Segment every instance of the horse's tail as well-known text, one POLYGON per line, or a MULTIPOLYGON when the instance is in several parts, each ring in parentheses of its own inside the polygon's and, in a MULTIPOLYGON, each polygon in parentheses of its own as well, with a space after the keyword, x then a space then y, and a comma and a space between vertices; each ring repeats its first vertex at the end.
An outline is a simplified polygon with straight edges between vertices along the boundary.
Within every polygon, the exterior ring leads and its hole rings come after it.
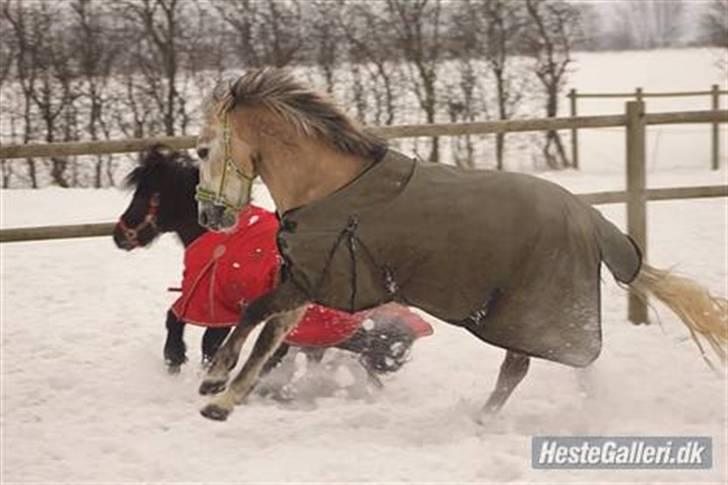
POLYGON ((687 327, 693 339, 708 363, 712 366, 704 348, 702 341, 707 343, 724 365, 728 356, 728 300, 713 295, 705 288, 696 282, 683 276, 679 276, 669 271, 655 268, 647 264, 643 263, 637 276, 629 285, 643 296, 652 295, 671 309, 687 327))

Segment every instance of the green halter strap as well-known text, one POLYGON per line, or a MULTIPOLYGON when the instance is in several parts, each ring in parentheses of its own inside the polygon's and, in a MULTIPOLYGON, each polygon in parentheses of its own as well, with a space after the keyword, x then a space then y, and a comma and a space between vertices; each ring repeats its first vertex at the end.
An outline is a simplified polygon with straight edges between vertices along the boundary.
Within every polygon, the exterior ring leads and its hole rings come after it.
POLYGON ((220 205, 225 207, 227 211, 240 211, 243 207, 249 203, 253 180, 254 180, 258 174, 248 175, 238 168, 231 156, 231 132, 227 114, 226 113, 223 122, 223 140, 224 152, 223 171, 217 191, 210 190, 198 185, 196 189, 196 199, 200 202, 209 202, 216 205, 220 205), (227 199, 224 194, 225 185, 230 171, 236 176, 241 183, 241 188, 237 201, 234 202, 227 199))

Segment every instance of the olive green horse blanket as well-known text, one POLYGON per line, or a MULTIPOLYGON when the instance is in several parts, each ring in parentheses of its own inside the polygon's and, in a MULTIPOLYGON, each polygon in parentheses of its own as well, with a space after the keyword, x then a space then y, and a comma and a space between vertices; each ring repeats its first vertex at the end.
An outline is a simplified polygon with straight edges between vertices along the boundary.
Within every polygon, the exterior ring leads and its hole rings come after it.
POLYGON ((639 273, 641 254, 631 240, 590 206, 559 186, 530 175, 476 170, 469 171, 443 165, 419 162, 390 149, 382 158, 352 182, 326 198, 282 214, 278 238, 279 251, 283 257, 282 279, 291 279, 314 303, 355 313, 391 300, 417 307, 442 320, 464 327, 484 341, 518 352, 576 366, 586 365, 597 357, 601 348, 600 305, 600 267, 603 260, 619 282, 628 283, 639 273))

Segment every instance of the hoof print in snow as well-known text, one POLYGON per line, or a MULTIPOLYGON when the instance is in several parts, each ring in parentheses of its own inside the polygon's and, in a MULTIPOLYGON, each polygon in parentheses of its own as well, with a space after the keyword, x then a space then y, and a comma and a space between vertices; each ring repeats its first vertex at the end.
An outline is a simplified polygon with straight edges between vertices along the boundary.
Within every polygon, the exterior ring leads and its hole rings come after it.
POLYGON ((231 412, 217 405, 213 404, 209 404, 200 411, 201 415, 209 419, 217 421, 225 421, 230 413, 231 412))

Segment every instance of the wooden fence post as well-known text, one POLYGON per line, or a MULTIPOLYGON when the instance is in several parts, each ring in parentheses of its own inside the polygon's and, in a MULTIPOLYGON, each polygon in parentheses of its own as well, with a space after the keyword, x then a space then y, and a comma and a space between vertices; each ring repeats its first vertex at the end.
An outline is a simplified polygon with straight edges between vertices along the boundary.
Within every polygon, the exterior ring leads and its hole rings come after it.
MULTIPOLYGON (((711 143, 712 163, 712 170, 719 170, 719 154, 720 146, 719 125, 717 122, 712 124, 712 139, 711 143)), ((714 110, 718 110, 720 106, 719 101, 719 85, 713 84, 711 90, 711 108, 714 110)))
MULTIPOLYGON (((571 130, 572 167, 575 169, 579 169, 578 135, 578 130, 576 127, 571 130)), ((570 103, 570 113, 571 117, 577 116, 577 94, 576 89, 572 88, 569 93, 570 103)))
MULTIPOLYGON (((646 211, 647 207, 646 178, 646 124, 644 114, 644 103, 640 101, 627 101, 626 106, 626 158, 627 180, 627 229, 629 234, 642 251, 643 258, 647 260, 647 218, 646 211)), ((628 309, 628 319, 635 324, 648 323, 647 304, 643 299, 631 291, 629 296, 628 309)))

